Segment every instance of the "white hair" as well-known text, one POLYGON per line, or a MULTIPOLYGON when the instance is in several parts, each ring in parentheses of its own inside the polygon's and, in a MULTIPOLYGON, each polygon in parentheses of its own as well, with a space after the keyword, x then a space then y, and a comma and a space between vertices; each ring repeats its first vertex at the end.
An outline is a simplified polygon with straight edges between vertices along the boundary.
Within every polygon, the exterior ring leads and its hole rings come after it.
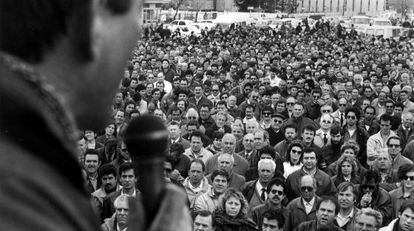
POLYGON ((276 168, 276 164, 274 160, 270 159, 261 159, 258 163, 258 170, 261 170, 264 165, 270 164, 271 166, 272 171, 275 172, 276 168))
POLYGON ((128 200, 129 196, 127 194, 123 194, 121 195, 120 195, 115 199, 114 204, 113 202, 115 208, 119 207, 118 206, 121 202, 125 202, 128 207, 128 200))
POLYGON ((234 155, 232 155, 228 153, 220 153, 217 159, 218 163, 219 162, 224 158, 224 155, 226 155, 230 156, 230 160, 233 165, 235 161, 235 160, 233 156, 234 155))

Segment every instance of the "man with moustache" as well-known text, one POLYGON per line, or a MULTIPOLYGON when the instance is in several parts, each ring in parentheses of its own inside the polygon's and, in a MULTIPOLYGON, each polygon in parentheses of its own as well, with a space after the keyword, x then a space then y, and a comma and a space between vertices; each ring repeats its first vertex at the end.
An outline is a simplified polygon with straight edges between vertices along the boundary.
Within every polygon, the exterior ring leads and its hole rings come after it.
POLYGON ((93 198, 96 203, 98 209, 101 213, 104 198, 109 194, 115 191, 120 189, 120 187, 117 182, 117 177, 116 168, 111 164, 108 163, 101 166, 98 171, 98 180, 100 181, 101 187, 97 190, 91 194, 93 198))
POLYGON ((288 215, 288 211, 283 205, 283 200, 285 199, 284 184, 283 179, 278 178, 274 178, 268 183, 266 188, 267 198, 266 202, 253 208, 251 214, 253 220, 259 228, 259 230, 262 230, 263 216, 266 212, 273 211, 281 214, 285 217, 287 213, 288 215))
POLYGON ((297 136, 297 126, 294 124, 286 124, 284 128, 284 133, 285 139, 277 144, 276 145, 275 147, 274 147, 276 151, 282 159, 284 161, 286 157, 287 152, 289 145, 297 136))

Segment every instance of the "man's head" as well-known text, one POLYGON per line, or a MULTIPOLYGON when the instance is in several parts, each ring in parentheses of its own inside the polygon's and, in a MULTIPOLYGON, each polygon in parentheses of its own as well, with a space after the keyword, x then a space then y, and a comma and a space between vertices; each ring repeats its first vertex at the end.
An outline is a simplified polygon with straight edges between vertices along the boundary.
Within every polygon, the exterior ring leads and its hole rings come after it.
POLYGON ((357 124, 359 117, 359 110, 355 108, 351 107, 346 109, 345 113, 347 125, 351 126, 355 126, 357 124))
POLYGON ((376 231, 381 227, 383 218, 381 213, 379 211, 369 208, 361 208, 356 215, 355 222, 355 231, 376 231))
POLYGON ((180 138, 181 134, 181 130, 179 124, 176 122, 171 122, 168 126, 169 134, 171 139, 175 139, 173 140, 180 138))
POLYGON ((291 141, 295 138, 296 138, 297 134, 297 126, 293 124, 287 124, 284 129, 284 135, 286 140, 290 142, 291 141))
POLYGON ((190 182, 193 186, 198 186, 201 181, 203 180, 205 169, 205 165, 203 161, 199 159, 193 159, 190 165, 190 170, 189 168, 188 174, 190 182))
POLYGON ((404 231, 410 231, 414 230, 414 202, 411 200, 406 200, 408 201, 404 202, 400 208, 399 213, 399 223, 398 221, 399 230, 404 231))
POLYGON ((403 124, 405 128, 409 128, 410 129, 413 127, 414 117, 412 113, 405 113, 401 115, 402 119, 402 124, 403 124))
POLYGON ((332 225, 337 214, 339 210, 339 207, 336 201, 332 199, 323 199, 316 205, 317 210, 316 214, 318 227, 319 226, 324 225, 332 225))
POLYGON ((267 131, 263 130, 256 130, 258 131, 254 132, 254 146, 256 150, 258 150, 264 147, 268 144, 268 135, 267 131))
POLYGON ((207 210, 200 210, 202 211, 198 211, 194 219, 194 231, 213 231, 213 218, 211 212, 207 210))
POLYGON ((284 229, 285 220, 285 216, 282 211, 278 210, 274 211, 275 210, 267 210, 263 215, 262 230, 265 231, 283 231, 284 229))
POLYGON ((301 179, 300 186, 301 192, 301 196, 304 200, 309 202, 310 201, 314 198, 316 189, 316 180, 310 175, 303 175, 301 179))
POLYGON ((397 173, 398 178, 401 182, 404 189, 405 190, 412 190, 414 187, 414 165, 412 164, 405 164, 401 166, 400 166, 397 173))
POLYGON ((315 129, 312 125, 309 125, 305 126, 302 132, 302 136, 303 142, 307 145, 312 144, 315 134, 315 129))
POLYGON ((101 186, 106 192, 112 191, 116 188, 117 182, 117 174, 116 169, 113 164, 107 163, 105 164, 104 164, 99 168, 98 175, 98 179, 99 179, 102 186, 101 186))
POLYGON ((392 118, 391 116, 387 114, 382 114, 384 115, 381 115, 379 120, 380 124, 380 128, 381 134, 389 134, 391 130, 391 122, 392 118))
POLYGON ((226 171, 230 174, 232 172, 234 165, 234 159, 233 155, 232 155, 228 153, 220 153, 217 159, 218 163, 218 167, 226 171))
POLYGON ((303 163, 303 168, 308 171, 312 171, 316 169, 317 163, 317 155, 313 149, 309 148, 305 148, 303 151, 303 157, 302 161, 303 163))
POLYGON ((121 227, 125 227, 127 226, 129 210, 129 205, 128 200, 129 196, 125 194, 124 194, 117 197, 114 202, 115 213, 117 225, 121 227))
POLYGON ((190 143, 191 151, 196 152, 196 153, 200 152, 203 146, 202 138, 202 134, 199 130, 192 132, 190 136, 190 143))
POLYGON ((388 152, 391 158, 394 159, 399 155, 400 155, 402 150, 401 149, 401 138, 397 136, 393 136, 389 138, 386 143, 388 148, 388 152))
POLYGON ((249 133, 245 135, 242 142, 243 145, 245 150, 248 152, 252 151, 254 148, 254 135, 250 133, 249 133))
POLYGON ((293 111, 292 116, 296 118, 298 118, 302 116, 304 112, 304 105, 302 103, 296 102, 293 107, 293 111))
POLYGON ((135 189, 135 185, 137 181, 137 176, 135 171, 134 164, 130 162, 126 162, 122 164, 121 164, 118 171, 119 171, 120 180, 119 178, 120 183, 123 188, 128 190, 133 189, 135 189))
POLYGON ((87 174, 91 175, 96 174, 98 169, 100 165, 100 160, 98 151, 93 149, 87 149, 84 156, 84 166, 87 173, 87 174))
POLYGON ((268 196, 268 199, 272 204, 277 206, 281 204, 285 197, 285 184, 283 180, 279 178, 275 178, 271 180, 267 185, 266 191, 268 196))
POLYGON ((261 159, 258 163, 258 168, 259 182, 263 185, 267 185, 268 182, 273 178, 276 168, 276 163, 273 161, 275 160, 267 159, 261 159))
POLYGON ((227 133, 223 136, 222 140, 223 146, 223 152, 226 153, 233 154, 236 146, 236 137, 232 134, 227 133))
POLYGON ((116 92, 118 84, 123 76, 124 65, 136 43, 140 31, 137 31, 139 21, 138 14, 142 8, 143 1, 110 1, 105 4, 95 4, 91 1, 65 1, 61 0, 50 2, 29 2, 19 3, 11 1, 0 8, 0 15, 6 15, 0 25, 1 34, 8 34, 0 40, 0 50, 15 56, 35 65, 41 74, 47 76, 49 80, 65 98, 69 108, 72 112, 78 125, 82 129, 91 129, 96 130, 104 128, 109 119, 109 111, 112 99, 116 92), (27 16, 15 21, 14 19, 22 15, 27 16), (90 110, 90 105, 94 105, 94 110, 90 110), (16 24, 10 28, 10 23, 16 24))
POLYGON ((221 169, 217 169, 219 170, 215 170, 211 175, 211 179, 213 191, 216 195, 220 195, 223 194, 228 187, 229 183, 229 173, 221 169))

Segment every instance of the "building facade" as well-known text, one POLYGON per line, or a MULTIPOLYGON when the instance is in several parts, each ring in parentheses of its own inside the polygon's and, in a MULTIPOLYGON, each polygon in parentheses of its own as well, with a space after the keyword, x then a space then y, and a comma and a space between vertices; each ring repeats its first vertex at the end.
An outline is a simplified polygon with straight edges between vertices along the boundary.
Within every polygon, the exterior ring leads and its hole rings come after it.
POLYGON ((372 15, 370 16, 377 15, 386 10, 387 2, 391 0, 296 0, 298 8, 297 9, 297 13, 327 13, 346 16, 351 16, 361 14, 372 15))

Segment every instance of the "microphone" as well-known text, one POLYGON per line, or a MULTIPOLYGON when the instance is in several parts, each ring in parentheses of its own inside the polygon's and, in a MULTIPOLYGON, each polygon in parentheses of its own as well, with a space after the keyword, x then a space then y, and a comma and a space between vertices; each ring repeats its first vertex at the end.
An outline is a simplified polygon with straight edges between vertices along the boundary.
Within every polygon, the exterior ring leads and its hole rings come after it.
POLYGON ((143 205, 146 212, 145 217, 145 226, 147 229, 155 217, 158 210, 161 197, 165 186, 164 175, 164 162, 168 146, 168 138, 169 134, 163 122, 157 117, 149 115, 144 115, 133 119, 132 119, 126 129, 124 139, 128 151, 132 159, 136 164, 137 168, 138 182, 138 187, 142 194, 143 205))

